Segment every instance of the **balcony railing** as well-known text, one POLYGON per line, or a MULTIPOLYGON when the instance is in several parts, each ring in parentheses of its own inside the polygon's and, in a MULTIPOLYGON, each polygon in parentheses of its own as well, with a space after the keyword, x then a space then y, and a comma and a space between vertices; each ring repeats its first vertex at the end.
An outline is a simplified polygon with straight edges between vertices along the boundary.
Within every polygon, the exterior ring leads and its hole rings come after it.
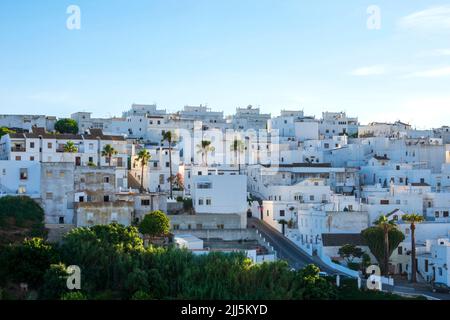
POLYGON ((11 152, 25 152, 26 150, 26 148, 24 147, 11 147, 11 152))

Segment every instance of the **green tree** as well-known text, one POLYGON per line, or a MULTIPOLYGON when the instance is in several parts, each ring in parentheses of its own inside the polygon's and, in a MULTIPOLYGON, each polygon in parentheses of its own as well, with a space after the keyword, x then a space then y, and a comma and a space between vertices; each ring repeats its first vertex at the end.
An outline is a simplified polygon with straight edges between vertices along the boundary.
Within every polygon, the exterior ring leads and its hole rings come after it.
POLYGON ((74 142, 70 141, 68 141, 64 146, 64 152, 69 153, 74 153, 78 152, 78 148, 75 146, 74 142))
POLYGON ((109 166, 111 166, 112 162, 112 157, 118 153, 118 152, 112 145, 108 144, 104 146, 102 150, 101 155, 106 158, 109 166))
POLYGON ((411 282, 414 282, 413 283, 417 281, 417 275, 416 277, 417 270, 416 255, 416 251, 415 234, 416 224, 420 223, 424 221, 424 217, 422 215, 416 214, 405 214, 407 215, 403 215, 402 220, 406 222, 410 223, 411 237, 411 267, 412 265, 411 272, 412 270, 411 277, 411 282))
POLYGON ((59 133, 64 134, 68 133, 69 134, 77 134, 79 129, 76 121, 72 119, 64 118, 63 119, 59 119, 55 124, 55 130, 59 133))
POLYGON ((172 144, 177 138, 176 134, 169 130, 162 135, 162 142, 167 141, 167 142, 169 146, 169 174, 170 194, 170 198, 173 198, 173 181, 174 179, 172 171, 172 144))
POLYGON ((131 300, 151 300, 152 298, 152 296, 148 293, 144 291, 140 290, 139 290, 132 295, 131 300))
POLYGON ((44 274, 42 286, 39 289, 39 298, 43 300, 55 300, 59 299, 62 295, 68 291, 67 284, 67 279, 69 275, 67 271, 66 265, 62 263, 56 264, 51 264, 44 274))
POLYGON ((95 293, 96 291, 113 290, 111 291, 123 290, 125 280, 127 279, 128 275, 139 261, 139 255, 144 251, 143 242, 136 227, 125 227, 116 223, 108 225, 98 225, 88 228, 77 228, 72 230, 67 234, 63 238, 60 250, 63 262, 69 265, 78 265, 82 271, 82 288, 88 293, 95 293))
POLYGON ((393 253, 392 252, 389 248, 389 231, 395 228, 396 228, 395 221, 393 220, 388 220, 388 218, 384 215, 382 215, 373 223, 377 226, 383 231, 384 238, 385 252, 385 257, 387 257, 384 261, 384 271, 387 275, 389 271, 389 259, 390 255, 389 252, 393 253))
POLYGON ((27 196, 5 196, 0 198, 0 230, 3 230, 2 237, 0 237, 0 244, 13 242, 17 238, 16 234, 21 231, 17 229, 23 230, 23 234, 20 236, 27 237, 45 237, 47 233, 44 226, 44 211, 37 202, 27 196), (14 233, 10 232, 15 229, 14 233))
POLYGON ((388 247, 390 249, 386 252, 386 237, 383 229, 378 226, 373 226, 375 227, 370 227, 362 231, 362 236, 380 265, 381 270, 383 274, 387 274, 388 270, 386 269, 388 265, 389 258, 393 252, 404 239, 404 236, 402 232, 395 228, 391 228, 388 232, 388 238, 387 236, 389 242, 388 247))
POLYGON ((17 245, 11 246, 7 258, 7 268, 9 276, 15 283, 27 283, 34 288, 38 288, 43 282, 44 275, 49 266, 57 260, 57 254, 53 246, 46 243, 40 238, 34 238, 30 239, 25 239, 21 245, 17 245))
POLYGON ((144 169, 145 167, 151 159, 151 156, 148 150, 146 149, 141 149, 138 153, 137 160, 139 163, 141 167, 140 188, 141 194, 144 190, 144 169))
POLYGON ((201 143, 196 146, 198 151, 196 152, 202 155, 202 164, 206 166, 208 166, 208 154, 214 152, 215 150, 214 146, 211 145, 211 141, 206 140, 202 140, 201 143))
POLYGON ((361 258, 363 254, 363 253, 362 249, 354 245, 350 244, 347 244, 338 249, 338 253, 342 258, 346 260, 347 263, 353 263, 355 258, 361 258))
POLYGON ((0 127, 0 137, 4 136, 3 135, 15 133, 15 131, 10 129, 6 127, 0 127))
POLYGON ((240 175, 240 167, 241 169, 240 162, 240 156, 243 152, 245 148, 243 141, 236 138, 233 140, 233 144, 231 146, 230 150, 234 153, 235 157, 235 164, 238 164, 238 171, 240 175))
POLYGON ((149 213, 150 214, 145 215, 139 226, 139 230, 142 234, 147 235, 151 237, 166 235, 170 232, 170 224, 169 219, 166 214, 161 211, 157 210, 149 213))

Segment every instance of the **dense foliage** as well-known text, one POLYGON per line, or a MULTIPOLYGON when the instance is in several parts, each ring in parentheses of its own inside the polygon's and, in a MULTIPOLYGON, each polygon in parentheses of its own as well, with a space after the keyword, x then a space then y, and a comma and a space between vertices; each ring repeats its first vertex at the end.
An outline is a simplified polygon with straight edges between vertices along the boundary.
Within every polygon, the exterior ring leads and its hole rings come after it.
POLYGON ((15 131, 10 129, 6 127, 0 127, 0 137, 2 137, 4 135, 12 133, 15 133, 15 131))
POLYGON ((78 132, 78 125, 76 121, 72 119, 71 119, 66 118, 58 120, 55 124, 55 129, 58 133, 62 133, 62 134, 66 133, 77 134, 78 132))
POLYGON ((170 224, 169 219, 166 214, 161 211, 157 210, 145 215, 143 219, 139 225, 139 230, 142 234, 147 235, 151 237, 167 235, 170 230, 170 224))
MULTIPOLYGON (((315 265, 310 265, 301 270, 293 271, 285 261, 257 264, 253 264, 243 253, 211 253, 204 255, 196 255, 186 250, 182 250, 172 247, 145 247, 136 227, 126 227, 116 224, 84 228, 77 228, 67 234, 60 245, 49 245, 39 239, 26 240, 22 245, 11 246, 1 252, 0 263, 0 288, 7 283, 16 283, 27 282, 33 291, 38 292, 38 299, 52 299, 75 300, 94 299, 98 300, 123 299, 139 300, 158 299, 341 299, 341 289, 337 289, 330 280, 319 276, 319 270, 315 265), (78 265, 81 271, 81 290, 69 291, 66 286, 67 279, 70 275, 67 270, 69 265, 78 265)), ((356 295, 358 291, 353 290, 345 295, 356 295)))
POLYGON ((388 237, 389 243, 388 250, 388 254, 386 257, 385 242, 385 238, 383 230, 381 228, 374 226, 376 227, 370 227, 362 231, 362 236, 366 242, 379 264, 382 272, 385 272, 384 267, 387 261, 393 252, 404 239, 405 237, 402 232, 395 228, 388 231, 388 237))
POLYGON ((0 244, 8 241, 12 232, 16 235, 32 237, 45 237, 44 218, 44 211, 34 200, 26 196, 5 196, 0 198, 0 232, 2 232, 2 236, 0 238, 0 244))

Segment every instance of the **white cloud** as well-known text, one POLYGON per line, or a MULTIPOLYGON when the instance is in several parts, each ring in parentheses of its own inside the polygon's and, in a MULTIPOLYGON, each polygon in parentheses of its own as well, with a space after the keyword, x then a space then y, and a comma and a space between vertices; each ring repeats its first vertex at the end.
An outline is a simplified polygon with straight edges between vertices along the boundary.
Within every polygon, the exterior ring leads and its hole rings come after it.
POLYGON ((445 5, 443 6, 433 7, 425 10, 416 12, 402 18, 398 21, 398 25, 400 29, 407 30, 413 30, 423 32, 446 32, 450 31, 450 5, 445 5))
POLYGON ((363 67, 356 69, 351 72, 351 75, 358 76, 364 76, 381 75, 386 73, 386 68, 383 66, 379 65, 375 65, 373 66, 369 66, 363 67))
POLYGON ((444 67, 440 68, 432 69, 416 72, 414 72, 406 75, 404 76, 408 78, 412 77, 431 78, 441 77, 450 76, 450 67, 444 67))

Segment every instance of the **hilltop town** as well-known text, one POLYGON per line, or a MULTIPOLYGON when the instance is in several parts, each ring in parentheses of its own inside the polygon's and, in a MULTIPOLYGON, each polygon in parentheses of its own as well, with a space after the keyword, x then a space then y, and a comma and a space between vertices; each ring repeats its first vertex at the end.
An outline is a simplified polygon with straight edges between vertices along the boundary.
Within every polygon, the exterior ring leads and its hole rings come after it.
MULTIPOLYGON (((31 199, 43 209, 48 241, 57 243, 73 229, 115 223, 126 227, 139 225, 150 212, 161 211, 168 217, 174 243, 199 255, 215 252, 243 252, 254 264, 285 259, 295 270, 315 263, 326 276, 338 275, 361 280, 370 264, 379 266, 383 275, 381 283, 398 292, 397 283, 406 283, 411 291, 432 291, 436 282, 450 287, 450 126, 417 131, 411 124, 401 122, 361 124, 356 116, 349 116, 344 112, 323 112, 320 117, 311 116, 302 110, 281 110, 279 115, 266 114, 252 106, 237 108, 235 115, 227 116, 206 106, 185 106, 181 111, 170 113, 155 105, 134 104, 119 117, 93 118, 91 112, 76 112, 62 119, 49 115, 0 115, 0 201, 13 197, 31 199), (381 246, 375 230, 383 228, 395 229, 401 236, 392 238, 387 252, 374 249, 381 246)), ((4 239, 15 239, 3 226, 4 239)))

